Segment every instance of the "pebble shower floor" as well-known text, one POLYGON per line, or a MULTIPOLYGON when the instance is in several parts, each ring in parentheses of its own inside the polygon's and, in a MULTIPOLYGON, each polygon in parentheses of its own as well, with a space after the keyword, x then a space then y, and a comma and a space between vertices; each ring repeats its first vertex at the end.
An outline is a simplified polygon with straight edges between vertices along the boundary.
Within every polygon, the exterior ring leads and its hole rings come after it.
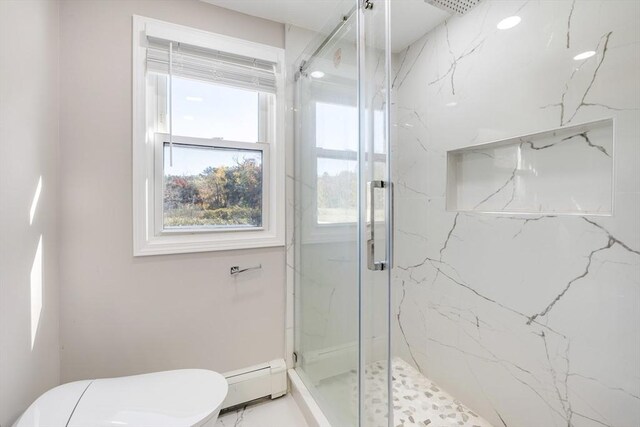
MULTIPOLYGON (((430 380, 416 369, 400 358, 392 358, 392 374, 394 426, 399 427, 411 427, 415 426, 426 427, 492 427, 490 423, 478 415, 430 380)), ((367 408, 365 409, 371 425, 380 425, 381 421, 386 425, 386 421, 381 420, 380 414, 386 414, 386 361, 378 361, 366 366, 366 382, 368 390, 366 396, 367 408)), ((332 387, 338 387, 338 383, 342 383, 342 387, 349 387, 354 400, 357 395, 357 374, 353 371, 346 375, 332 378, 332 387)))

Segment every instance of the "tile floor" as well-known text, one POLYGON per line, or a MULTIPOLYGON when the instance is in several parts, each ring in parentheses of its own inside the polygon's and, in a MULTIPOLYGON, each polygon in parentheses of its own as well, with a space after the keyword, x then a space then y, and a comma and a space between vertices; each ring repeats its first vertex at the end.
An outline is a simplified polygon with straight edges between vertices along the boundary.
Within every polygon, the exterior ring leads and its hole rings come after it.
MULTIPOLYGON (((393 385, 393 401, 394 423, 395 427, 491 427, 491 424, 475 413, 402 359, 395 357, 392 361, 393 385)), ((351 425, 356 418, 357 378, 355 371, 323 380, 318 384, 318 388, 322 388, 320 395, 342 396, 347 398, 337 401, 332 401, 333 411, 330 417, 340 425, 351 425)), ((381 361, 369 364, 366 368, 366 381, 368 390, 366 394, 367 416, 368 425, 384 427, 387 423, 386 415, 387 409, 387 380, 386 363, 381 361)))
POLYGON ((228 412, 221 414, 216 424, 216 427, 308 427, 303 415, 298 406, 291 395, 288 394, 280 398, 272 400, 267 400, 245 406, 237 410, 228 412))
MULTIPOLYGON (((398 427, 420 426, 424 425, 466 427, 491 427, 491 424, 468 408, 462 403, 449 394, 413 367, 400 358, 394 358, 392 362, 393 384, 393 394, 394 424, 398 427)), ((374 376, 377 371, 384 371, 378 363, 378 369, 371 369, 370 375, 374 376)), ((386 386, 386 380, 381 386, 386 386)))
MULTIPOLYGON (((434 383, 402 359, 392 359, 394 426, 399 427, 492 427, 489 423, 434 383)), ((290 394, 277 399, 261 401, 221 415, 215 427, 308 427, 303 414, 290 394)), ((370 425, 386 425, 386 378, 385 363, 376 362, 367 366, 367 383, 370 391, 366 396, 370 406, 368 410, 370 425)), ((337 396, 349 396, 352 400, 357 398, 357 378, 354 371, 322 382, 320 386, 328 389, 324 392, 333 392, 337 396)), ((352 425, 356 413, 351 413, 356 407, 354 402, 347 398, 335 409, 343 411, 342 415, 333 414, 339 425, 352 425)))

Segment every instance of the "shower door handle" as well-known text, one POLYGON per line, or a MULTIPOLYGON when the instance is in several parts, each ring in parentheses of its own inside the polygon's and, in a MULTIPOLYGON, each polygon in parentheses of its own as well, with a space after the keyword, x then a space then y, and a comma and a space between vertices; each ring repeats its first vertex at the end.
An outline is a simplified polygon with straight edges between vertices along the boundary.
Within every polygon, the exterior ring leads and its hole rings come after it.
POLYGON ((376 271, 383 271, 389 267, 388 261, 377 261, 375 253, 375 195, 376 189, 386 190, 389 198, 387 203, 391 204, 392 185, 390 182, 381 180, 376 180, 368 182, 369 196, 369 215, 370 231, 369 238, 367 241, 367 266, 369 270, 376 271))

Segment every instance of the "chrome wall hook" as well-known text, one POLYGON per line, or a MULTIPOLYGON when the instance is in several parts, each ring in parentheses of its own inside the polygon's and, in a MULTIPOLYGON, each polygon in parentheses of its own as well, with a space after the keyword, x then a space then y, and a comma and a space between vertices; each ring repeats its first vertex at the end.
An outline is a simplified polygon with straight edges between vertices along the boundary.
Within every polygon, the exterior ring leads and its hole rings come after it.
POLYGON ((258 265, 253 267, 245 268, 242 269, 238 266, 232 266, 230 269, 230 274, 232 275, 236 275, 244 272, 256 270, 263 268, 261 264, 258 265))

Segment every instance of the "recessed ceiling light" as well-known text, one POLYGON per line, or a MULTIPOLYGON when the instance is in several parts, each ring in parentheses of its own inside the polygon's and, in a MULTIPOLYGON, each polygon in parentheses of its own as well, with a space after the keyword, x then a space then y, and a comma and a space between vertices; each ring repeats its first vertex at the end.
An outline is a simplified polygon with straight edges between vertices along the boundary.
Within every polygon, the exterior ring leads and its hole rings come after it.
POLYGON ((512 28, 516 26, 521 22, 521 18, 518 16, 512 16, 504 19, 497 24, 497 28, 501 30, 504 30, 512 28))
POLYGON ((203 100, 203 98, 201 97, 191 96, 187 96, 186 99, 188 101, 198 102, 202 102, 203 100))
POLYGON ((324 77, 325 73, 319 70, 317 70, 310 73, 310 76, 314 78, 319 79, 323 77, 324 77))
POLYGON ((450 102, 446 104, 445 105, 445 106, 450 107, 455 107, 457 104, 457 102, 453 101, 451 102, 450 102))
POLYGON ((574 56, 574 58, 573 59, 577 61, 586 59, 591 57, 595 55, 597 53, 594 51, 586 51, 574 56))

